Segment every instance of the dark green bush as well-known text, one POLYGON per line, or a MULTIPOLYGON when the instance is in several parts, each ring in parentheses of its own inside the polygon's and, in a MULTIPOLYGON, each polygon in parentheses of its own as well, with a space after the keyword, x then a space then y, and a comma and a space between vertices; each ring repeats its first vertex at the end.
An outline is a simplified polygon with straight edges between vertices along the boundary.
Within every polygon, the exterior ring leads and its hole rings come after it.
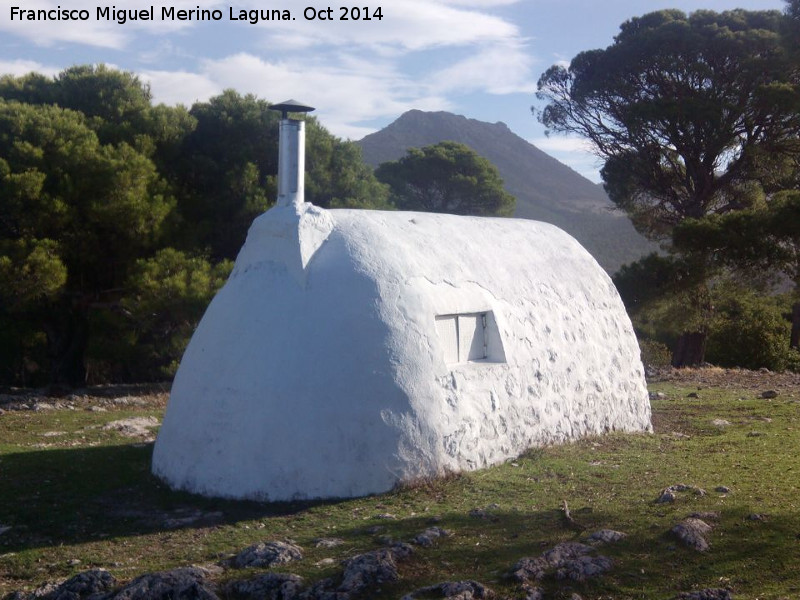
POLYGON ((789 302, 787 297, 762 295, 752 291, 735 288, 721 289, 715 304, 715 312, 707 347, 707 361, 720 366, 754 369, 765 368, 777 371, 800 370, 800 353, 789 348, 790 324, 783 315, 788 311, 789 302))

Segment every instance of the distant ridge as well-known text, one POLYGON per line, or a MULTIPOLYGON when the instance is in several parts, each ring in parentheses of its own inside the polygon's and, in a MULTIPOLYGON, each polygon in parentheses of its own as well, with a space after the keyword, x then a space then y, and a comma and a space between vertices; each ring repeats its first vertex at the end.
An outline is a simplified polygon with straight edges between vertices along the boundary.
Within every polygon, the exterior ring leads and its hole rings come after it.
POLYGON ((598 261, 608 272, 613 273, 622 265, 655 250, 656 246, 637 233, 626 216, 615 210, 603 189, 515 134, 503 123, 492 124, 445 112, 427 112, 413 110, 405 113, 385 128, 359 140, 365 161, 372 166, 402 157, 408 148, 425 146, 448 140, 464 143, 496 165, 504 180, 506 189, 518 199, 514 217, 540 220, 557 225, 575 237, 598 261))

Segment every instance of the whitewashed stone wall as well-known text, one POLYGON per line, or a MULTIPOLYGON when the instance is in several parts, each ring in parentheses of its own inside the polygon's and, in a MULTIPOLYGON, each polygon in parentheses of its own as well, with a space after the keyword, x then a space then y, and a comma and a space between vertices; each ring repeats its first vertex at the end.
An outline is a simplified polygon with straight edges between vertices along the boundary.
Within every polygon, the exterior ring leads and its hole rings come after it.
POLYGON ((530 447, 613 430, 650 431, 650 408, 637 343, 628 317, 609 277, 576 241, 555 226, 527 220, 474 218, 424 213, 324 210, 305 204, 271 209, 254 222, 231 277, 209 307, 183 358, 154 451, 153 471, 175 487, 207 495, 268 500, 353 496, 385 491, 399 481, 455 470, 481 468, 513 457, 530 447), (448 365, 435 316, 486 313, 503 348, 492 347, 488 360, 448 365))

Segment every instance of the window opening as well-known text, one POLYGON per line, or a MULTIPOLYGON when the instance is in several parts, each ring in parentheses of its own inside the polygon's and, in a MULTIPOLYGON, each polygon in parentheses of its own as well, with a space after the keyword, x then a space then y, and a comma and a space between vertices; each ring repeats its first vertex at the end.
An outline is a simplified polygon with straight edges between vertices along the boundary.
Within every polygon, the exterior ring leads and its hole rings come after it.
POLYGON ((436 329, 443 349, 445 362, 449 364, 454 364, 477 361, 489 360, 499 362, 505 361, 495 322, 491 312, 441 315, 436 315, 436 329), (489 342, 494 339, 494 344, 489 342))

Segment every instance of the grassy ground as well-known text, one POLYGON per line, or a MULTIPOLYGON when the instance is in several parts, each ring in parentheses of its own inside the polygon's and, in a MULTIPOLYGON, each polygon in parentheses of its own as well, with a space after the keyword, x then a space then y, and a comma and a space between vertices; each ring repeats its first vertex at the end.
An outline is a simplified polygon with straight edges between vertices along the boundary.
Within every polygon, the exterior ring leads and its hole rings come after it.
POLYGON ((410 590, 447 580, 475 579, 510 597, 522 597, 516 584, 504 576, 519 558, 538 555, 560 541, 580 539, 584 535, 565 526, 560 508, 566 499, 576 521, 591 531, 606 527, 627 532, 628 538, 601 551, 615 562, 612 571, 586 584, 548 582, 549 591, 574 591, 586 598, 673 598, 677 592, 713 587, 728 587, 737 598, 797 598, 800 591, 800 386, 784 385, 776 399, 761 399, 758 387, 706 387, 687 380, 651 384, 651 390, 665 396, 653 400, 654 435, 613 435, 529 452, 526 456, 495 468, 401 489, 384 495, 345 501, 270 505, 209 500, 169 491, 148 473, 152 444, 103 427, 109 422, 132 417, 161 416, 165 395, 148 396, 139 404, 102 401, 76 399, 70 407, 39 410, 8 410, 0 416, 0 529, 12 527, 0 535, 0 597, 13 590, 26 589, 94 567, 106 568, 122 581, 146 572, 191 564, 210 565, 257 541, 290 538, 305 549, 305 559, 281 570, 297 573, 312 581, 337 573, 339 560, 381 546, 388 537, 407 541, 438 519, 437 525, 455 533, 401 564, 401 581, 369 594, 373 598, 397 598, 410 590), (711 550, 704 554, 683 547, 667 533, 679 521, 693 511, 719 511, 720 517, 711 536, 711 550), (704 496, 682 491, 673 504, 654 503, 661 489, 678 482, 706 489, 704 496), (337 536, 346 543, 336 548, 315 548, 312 539, 337 536), (468 515, 475 507, 487 510, 491 517, 482 519, 468 515), (731 489, 727 494, 714 491, 720 485, 731 489), (730 425, 713 425, 714 419, 726 420, 730 425))

